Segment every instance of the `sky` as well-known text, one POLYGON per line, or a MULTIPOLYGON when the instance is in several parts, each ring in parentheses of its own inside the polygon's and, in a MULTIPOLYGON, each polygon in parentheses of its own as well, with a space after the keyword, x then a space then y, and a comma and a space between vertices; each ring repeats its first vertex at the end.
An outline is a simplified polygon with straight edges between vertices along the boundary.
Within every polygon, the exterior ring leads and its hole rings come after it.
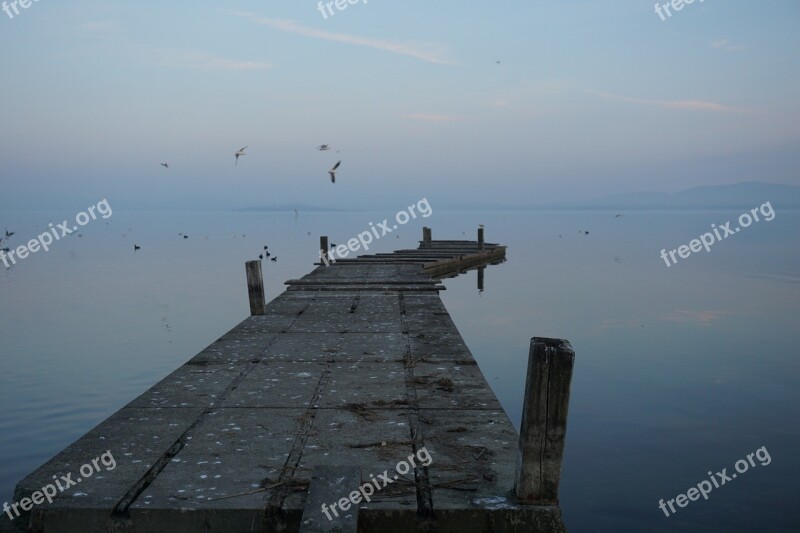
POLYGON ((24 210, 82 208, 103 198, 119 209, 232 209, 280 204, 356 208, 390 206, 426 198, 442 206, 546 204, 641 191, 676 191, 696 186, 755 181, 800 185, 800 3, 796 0, 697 0, 662 20, 651 0, 521 0, 494 2, 361 0, 340 10, 311 0, 183 1, 38 0, 12 17, 0 10, 0 208, 24 210), (341 159, 336 184, 331 184, 326 170, 341 159), (247 144, 247 154, 234 166, 234 152, 247 144), (325 142, 334 149, 323 153, 314 149, 325 142))

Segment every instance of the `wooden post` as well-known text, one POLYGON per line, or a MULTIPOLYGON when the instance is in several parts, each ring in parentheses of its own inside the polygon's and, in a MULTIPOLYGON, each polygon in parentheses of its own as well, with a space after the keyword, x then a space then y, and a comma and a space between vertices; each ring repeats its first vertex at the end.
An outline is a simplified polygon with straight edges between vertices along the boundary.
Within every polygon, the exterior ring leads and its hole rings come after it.
POLYGON ((328 257, 329 247, 328 240, 328 236, 320 236, 320 260, 327 266, 329 266, 328 257))
POLYGON ((478 241, 479 249, 482 250, 484 249, 484 229, 482 226, 478 228, 478 241))
POLYGON ((431 228, 427 227, 423 227, 423 243, 426 244, 430 244, 432 239, 432 233, 431 228))
POLYGON ((532 505, 558 505, 558 490, 562 466, 571 380, 575 354, 568 340, 533 337, 531 341, 515 479, 515 493, 518 503, 532 505))
POLYGON ((477 275, 477 285, 479 292, 483 292, 484 290, 484 278, 485 266, 482 266, 478 268, 477 275))
POLYGON ((246 272, 251 316, 266 315, 266 306, 261 263, 260 259, 246 262, 246 272))

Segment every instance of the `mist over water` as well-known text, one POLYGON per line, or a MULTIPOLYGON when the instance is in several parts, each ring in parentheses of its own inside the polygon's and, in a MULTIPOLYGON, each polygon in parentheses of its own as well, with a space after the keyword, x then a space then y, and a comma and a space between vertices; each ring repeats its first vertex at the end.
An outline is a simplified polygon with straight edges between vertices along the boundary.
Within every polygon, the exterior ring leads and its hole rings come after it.
MULTIPOLYGON (((795 499, 800 471, 798 320, 800 308, 800 214, 773 203, 776 215, 667 268, 659 253, 689 242, 711 226, 737 217, 741 210, 637 212, 589 211, 454 212, 434 209, 431 218, 414 220, 374 242, 368 254, 418 246, 423 224, 433 228, 433 239, 474 239, 478 224, 486 225, 486 241, 508 245, 507 262, 485 269, 485 291, 478 293, 475 271, 444 281, 443 301, 513 423, 519 427, 529 341, 532 336, 568 338, 576 352, 561 494, 564 523, 573 531, 784 531, 800 521, 795 499), (725 467, 764 445, 773 462, 753 469, 668 518, 658 509, 658 500, 672 498, 725 467)), ((232 328, 249 314, 243 262, 256 258, 266 244, 278 260, 263 265, 268 300, 281 293, 284 281, 308 274, 317 258, 320 233, 340 245, 394 212, 314 213, 156 213, 115 211, 111 219, 94 221, 74 234, 0 272, 0 406, 0 501, 10 501, 16 482, 232 328)), ((2 212, 2 220, 14 223, 13 246, 35 237, 49 223, 75 214, 2 212)))

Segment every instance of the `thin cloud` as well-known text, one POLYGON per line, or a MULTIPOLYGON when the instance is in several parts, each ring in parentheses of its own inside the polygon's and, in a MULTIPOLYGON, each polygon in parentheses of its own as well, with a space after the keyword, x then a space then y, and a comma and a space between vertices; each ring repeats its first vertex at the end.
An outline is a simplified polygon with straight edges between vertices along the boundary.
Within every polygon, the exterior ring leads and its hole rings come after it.
POLYGON ((740 45, 732 45, 728 39, 720 39, 722 40, 713 41, 710 46, 717 49, 721 49, 723 50, 732 52, 737 51, 744 49, 744 46, 740 45))
POLYGON ((289 20, 275 19, 260 17, 250 12, 236 12, 235 15, 248 19, 255 23, 282 31, 317 39, 349 44, 387 51, 396 54, 409 56, 431 63, 451 65, 454 64, 445 58, 444 47, 438 43, 398 42, 331 32, 301 25, 289 20))
POLYGON ((656 106, 667 109, 706 111, 735 113, 740 112, 745 112, 748 110, 728 106, 715 102, 699 100, 658 100, 635 98, 622 96, 600 91, 587 90, 586 92, 611 100, 636 104, 656 106))
POLYGON ((206 70, 229 71, 253 71, 266 70, 271 68, 270 64, 262 62, 218 57, 207 53, 201 52, 175 51, 173 50, 155 50, 156 65, 174 68, 206 70))
POLYGON ((432 114, 416 113, 407 116, 407 118, 414 120, 428 122, 450 122, 462 119, 458 116, 445 115, 441 114, 432 114))

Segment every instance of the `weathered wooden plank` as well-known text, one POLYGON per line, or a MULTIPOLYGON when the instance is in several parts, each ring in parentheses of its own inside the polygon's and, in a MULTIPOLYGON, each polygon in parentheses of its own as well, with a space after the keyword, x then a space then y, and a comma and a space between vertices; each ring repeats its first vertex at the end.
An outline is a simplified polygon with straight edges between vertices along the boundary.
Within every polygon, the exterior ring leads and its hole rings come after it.
POLYGON ((251 315, 261 315, 265 314, 265 297, 261 264, 261 260, 255 260, 246 262, 246 272, 250 307, 251 315))

